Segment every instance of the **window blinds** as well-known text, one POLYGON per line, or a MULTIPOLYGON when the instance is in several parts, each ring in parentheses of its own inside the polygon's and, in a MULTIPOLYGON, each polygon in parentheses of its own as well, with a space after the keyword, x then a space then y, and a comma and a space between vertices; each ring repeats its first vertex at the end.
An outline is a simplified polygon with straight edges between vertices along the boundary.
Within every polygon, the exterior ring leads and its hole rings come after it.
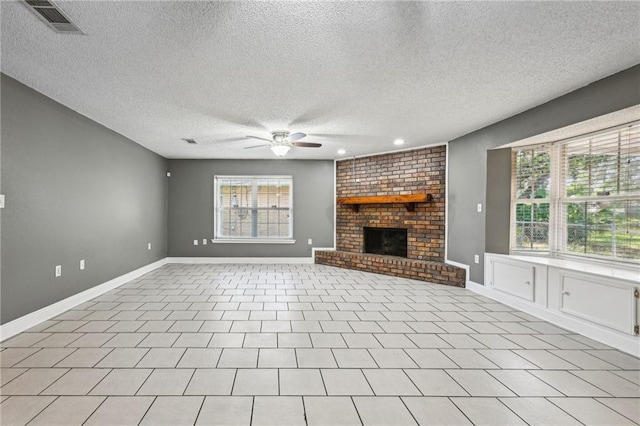
POLYGON ((640 193, 640 123, 624 128, 599 134, 569 142, 561 145, 561 159, 562 163, 560 181, 564 186, 561 196, 569 198, 583 197, 592 198, 633 195, 640 193))
POLYGON ((517 151, 513 158, 513 164, 515 172, 515 198, 521 200, 547 198, 549 197, 550 167, 550 154, 548 148, 541 148, 528 149, 517 151))
POLYGON ((560 255, 599 257, 603 259, 640 262, 640 121, 620 127, 550 144, 518 148, 513 151, 512 178, 511 251, 540 251, 560 255))

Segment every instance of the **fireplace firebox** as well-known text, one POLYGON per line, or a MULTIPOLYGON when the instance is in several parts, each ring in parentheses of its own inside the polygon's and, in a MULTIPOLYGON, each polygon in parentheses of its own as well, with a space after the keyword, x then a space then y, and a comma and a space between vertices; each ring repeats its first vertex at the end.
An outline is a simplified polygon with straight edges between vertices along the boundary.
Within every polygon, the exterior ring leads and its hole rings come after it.
POLYGON ((386 228, 364 227, 364 252, 369 253, 403 257, 407 257, 407 229, 395 228, 386 228))

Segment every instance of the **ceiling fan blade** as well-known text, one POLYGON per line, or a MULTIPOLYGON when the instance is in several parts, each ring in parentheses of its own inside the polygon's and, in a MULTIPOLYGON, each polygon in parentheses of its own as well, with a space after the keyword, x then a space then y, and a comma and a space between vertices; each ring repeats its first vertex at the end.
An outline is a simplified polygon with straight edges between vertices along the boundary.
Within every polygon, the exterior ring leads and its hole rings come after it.
POLYGON ((319 143, 301 142, 295 142, 291 145, 298 147, 302 147, 317 148, 322 146, 323 145, 319 143))
POLYGON ((331 139, 336 139, 345 140, 350 139, 357 140, 355 139, 365 140, 369 140, 374 139, 378 136, 373 135, 357 134, 352 134, 340 133, 336 134, 324 133, 313 133, 313 137, 319 137, 331 139))
POLYGON ((305 133, 299 132, 294 133, 289 135, 289 140, 292 142, 294 142, 302 139, 306 137, 307 136, 305 133))
POLYGON ((216 139, 210 140, 205 140, 204 142, 208 143, 219 144, 238 143, 244 140, 244 138, 233 137, 233 138, 216 139))
POLYGON ((246 138, 249 138, 261 140, 271 143, 273 142, 272 140, 256 136, 248 135, 247 134, 246 138))
POLYGON ((249 149, 261 147, 270 146, 267 144, 261 144, 263 145, 258 145, 246 147, 243 149, 249 149))

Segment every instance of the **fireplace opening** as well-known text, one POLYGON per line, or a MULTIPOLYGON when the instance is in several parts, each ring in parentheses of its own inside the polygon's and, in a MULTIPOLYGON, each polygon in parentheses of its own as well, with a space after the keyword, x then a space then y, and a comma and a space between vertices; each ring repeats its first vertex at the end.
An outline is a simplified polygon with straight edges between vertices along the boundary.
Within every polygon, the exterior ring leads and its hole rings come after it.
POLYGON ((364 227, 364 252, 367 253, 387 255, 403 257, 407 257, 407 229, 393 228, 378 228, 364 227))

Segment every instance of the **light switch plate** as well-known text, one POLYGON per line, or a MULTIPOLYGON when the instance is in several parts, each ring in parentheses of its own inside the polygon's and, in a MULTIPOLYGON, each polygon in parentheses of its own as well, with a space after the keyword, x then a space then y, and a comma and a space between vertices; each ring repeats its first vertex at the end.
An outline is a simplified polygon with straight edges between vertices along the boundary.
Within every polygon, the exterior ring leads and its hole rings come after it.
POLYGON ((194 246, 198 246, 198 240, 196 239, 197 240, 193 240, 193 244, 194 246))
POLYGON ((478 213, 482 212, 482 203, 478 203, 477 206, 477 211, 478 213))
POLYGON ((84 270, 85 268, 85 260, 83 259, 80 260, 80 264, 79 266, 80 270, 84 270))
POLYGON ((63 274, 62 273, 61 265, 56 265, 55 268, 55 277, 59 277, 63 274))
POLYGON ((0 208, 4 208, 5 206, 5 196, 4 194, 0 194, 0 208))
POLYGON ((207 239, 205 238, 203 238, 202 243, 202 245, 207 245, 207 239))

